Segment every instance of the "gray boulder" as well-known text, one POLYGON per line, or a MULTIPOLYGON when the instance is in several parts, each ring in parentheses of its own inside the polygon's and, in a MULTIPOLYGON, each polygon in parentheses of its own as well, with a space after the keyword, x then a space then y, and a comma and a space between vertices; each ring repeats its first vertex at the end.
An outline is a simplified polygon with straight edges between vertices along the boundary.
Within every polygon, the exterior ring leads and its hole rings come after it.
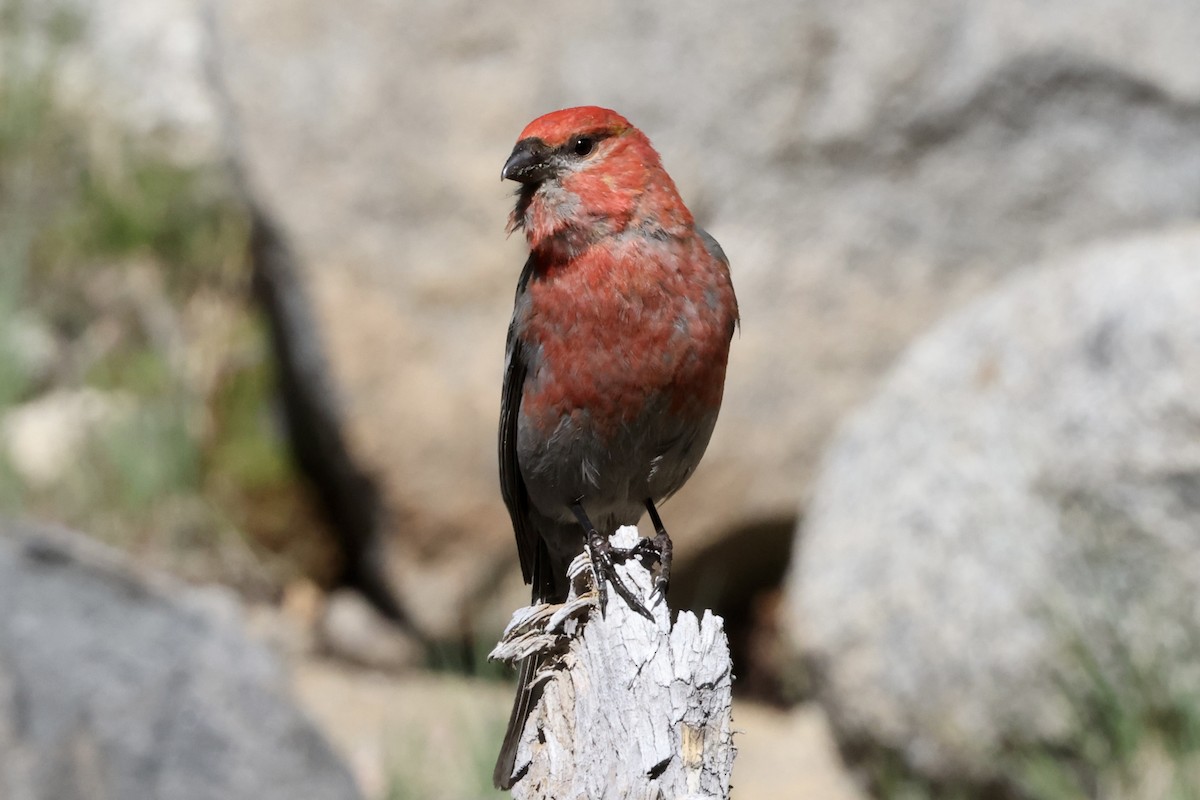
POLYGON ((134 572, 112 552, 73 534, 0 520, 0 796, 8 800, 304 800, 356 800, 360 796, 350 776, 317 730, 305 719, 285 693, 286 680, 275 658, 261 645, 247 640, 234 619, 234 603, 223 595, 192 590, 134 572))
POLYGON ((502 233, 512 196, 497 174, 517 134, 528 120, 555 107, 591 102, 616 107, 649 133, 693 210, 730 255, 745 324, 734 344, 724 411, 704 464, 663 516, 690 543, 677 548, 680 570, 699 548, 734 529, 792 518, 826 438, 845 408, 862 399, 891 360, 929 320, 986 289, 1018 264, 1101 235, 1200 214, 1200 4, 1168 1, 1149 14, 1141 2, 1054 0, 1029 7, 1002 0, 756 2, 688 9, 624 0, 578 12, 524 0, 504 4, 291 0, 210 0, 214 62, 231 147, 259 222, 255 264, 276 323, 295 434, 348 543, 354 565, 380 565, 379 581, 422 631, 441 636, 503 618, 494 590, 516 574, 511 535, 497 488, 495 439, 504 334, 524 247, 502 233))
POLYGON ((794 635, 814 669, 818 691, 842 742, 850 751, 888 751, 930 781, 1001 781, 1005 754, 1044 739, 1069 746, 1083 736, 1079 702, 1104 684, 1180 696, 1200 691, 1200 228, 1105 243, 1021 274, 938 325, 909 349, 874 398, 849 418, 823 459, 787 589, 794 635))

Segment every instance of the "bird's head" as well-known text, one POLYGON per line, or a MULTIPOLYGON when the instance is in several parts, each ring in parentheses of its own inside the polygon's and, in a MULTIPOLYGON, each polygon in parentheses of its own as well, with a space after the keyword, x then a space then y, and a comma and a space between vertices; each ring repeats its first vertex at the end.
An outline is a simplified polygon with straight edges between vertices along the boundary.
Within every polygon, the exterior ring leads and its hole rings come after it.
POLYGON ((532 247, 555 236, 581 237, 593 241, 605 235, 616 233, 652 214, 656 225, 691 224, 691 219, 647 137, 620 114, 605 108, 587 106, 558 110, 531 121, 521 133, 500 177, 520 183, 517 204, 509 219, 509 231, 523 228, 532 247))

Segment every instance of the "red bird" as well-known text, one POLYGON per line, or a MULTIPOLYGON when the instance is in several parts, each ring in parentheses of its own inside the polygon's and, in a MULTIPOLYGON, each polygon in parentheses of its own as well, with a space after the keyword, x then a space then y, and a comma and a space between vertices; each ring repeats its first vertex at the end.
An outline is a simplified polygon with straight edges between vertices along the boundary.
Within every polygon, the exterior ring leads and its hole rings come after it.
MULTIPOLYGON (((523 229, 531 252, 519 279, 508 338, 499 430, 500 487, 513 522, 521 567, 536 603, 566 600, 568 563, 586 547, 592 559, 602 611, 606 601, 606 581, 639 612, 650 616, 612 570, 612 560, 653 552, 660 560, 659 592, 666 592, 672 547, 655 506, 681 487, 694 470, 709 442, 721 403, 730 342, 739 317, 726 257, 716 241, 696 224, 646 136, 616 112, 595 106, 553 111, 525 127, 501 174, 521 184, 508 231, 523 229), (636 524, 648 510, 657 535, 627 552, 612 547, 607 538, 617 527, 636 524)), ((537 697, 529 681, 538 668, 535 657, 523 661, 518 693, 494 775, 497 788, 511 788, 518 741, 537 697)))

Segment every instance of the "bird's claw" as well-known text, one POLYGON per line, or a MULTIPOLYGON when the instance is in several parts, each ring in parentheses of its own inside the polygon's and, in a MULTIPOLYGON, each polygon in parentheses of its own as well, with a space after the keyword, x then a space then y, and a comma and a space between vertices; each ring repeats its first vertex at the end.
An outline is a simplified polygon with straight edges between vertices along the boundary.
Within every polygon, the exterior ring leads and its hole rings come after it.
POLYGON ((658 560, 660 569, 655 582, 655 587, 658 591, 661 599, 665 599, 669 583, 673 553, 673 544, 664 526, 653 501, 648 498, 645 505, 655 529, 656 534, 652 541, 658 560))
POLYGON ((611 583, 616 591, 632 609, 653 623, 654 617, 641 601, 628 587, 616 571, 614 565, 617 560, 623 561, 629 558, 646 554, 642 543, 654 544, 648 540, 643 539, 639 544, 629 548, 621 548, 615 547, 595 529, 588 532, 587 546, 592 563, 601 614, 604 615, 607 602, 607 584, 611 583))
POLYGON ((655 581, 655 588, 661 598, 665 599, 669 585, 673 553, 673 544, 665 530, 660 530, 653 539, 642 540, 648 542, 658 561, 660 569, 655 581))

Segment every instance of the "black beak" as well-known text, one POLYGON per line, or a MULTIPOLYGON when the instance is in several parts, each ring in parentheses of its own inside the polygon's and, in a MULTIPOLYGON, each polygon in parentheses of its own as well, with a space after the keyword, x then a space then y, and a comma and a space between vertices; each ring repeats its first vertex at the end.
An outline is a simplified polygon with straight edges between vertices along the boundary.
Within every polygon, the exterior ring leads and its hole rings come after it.
POLYGON ((550 162, 551 151, 540 139, 530 138, 518 142, 504 166, 501 175, 502 180, 509 179, 526 184, 539 182, 553 175, 554 169, 550 162))

